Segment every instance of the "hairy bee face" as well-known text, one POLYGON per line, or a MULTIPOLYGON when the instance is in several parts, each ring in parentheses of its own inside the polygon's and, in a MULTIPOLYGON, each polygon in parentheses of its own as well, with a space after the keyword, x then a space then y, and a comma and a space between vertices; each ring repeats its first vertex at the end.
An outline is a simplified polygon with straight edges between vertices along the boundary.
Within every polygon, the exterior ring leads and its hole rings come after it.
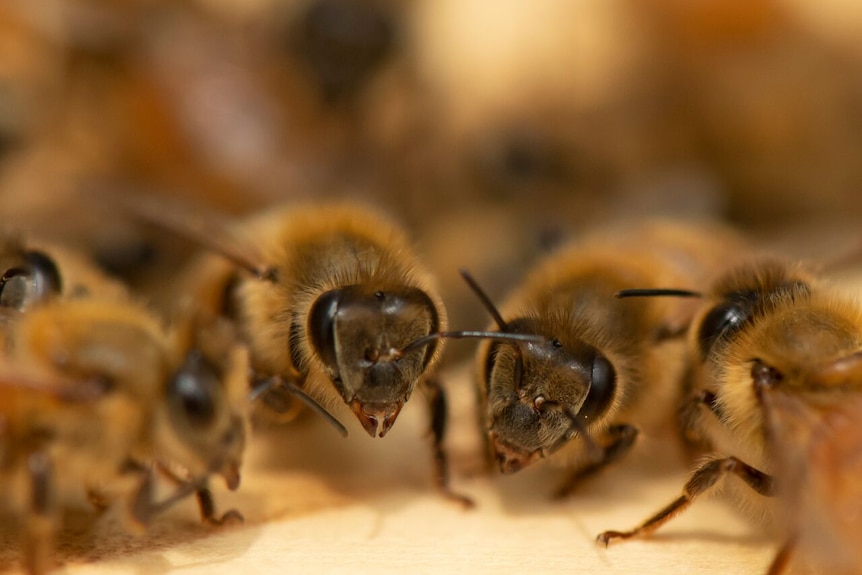
POLYGON ((369 435, 383 437, 391 427, 434 355, 436 344, 404 352, 400 351, 414 341, 438 330, 439 318, 434 304, 424 292, 414 288, 387 290, 375 290, 356 285, 325 292, 314 304, 309 316, 308 331, 313 348, 323 362, 328 373, 342 399, 350 406, 369 435))
MULTIPOLYGON (((491 346, 488 356, 487 382, 489 435, 501 472, 514 472, 554 451, 573 436, 578 427, 586 427, 606 411, 613 397, 616 386, 616 374, 610 362, 595 348, 576 339, 565 343, 559 339, 549 337, 545 342, 517 344, 500 343, 491 346)), ((534 320, 520 319, 508 324, 513 332, 543 333, 534 320)))

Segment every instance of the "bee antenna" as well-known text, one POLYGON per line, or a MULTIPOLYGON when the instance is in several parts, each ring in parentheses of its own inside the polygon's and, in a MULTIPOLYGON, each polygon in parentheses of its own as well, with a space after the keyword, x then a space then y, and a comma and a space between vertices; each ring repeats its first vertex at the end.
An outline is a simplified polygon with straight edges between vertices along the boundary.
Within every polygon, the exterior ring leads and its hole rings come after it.
POLYGON ((619 299, 634 297, 685 297, 700 298, 704 295, 700 292, 685 289, 667 288, 637 288, 633 289, 625 289, 617 291, 614 296, 619 299))
POLYGON ((508 325, 502 317, 498 310, 491 299, 467 270, 463 268, 458 271, 471 289, 481 301, 503 333, 508 331, 508 325))
POLYGON ((223 218, 199 205, 172 199, 168 210, 164 206, 164 200, 144 189, 131 189, 126 193, 112 192, 106 183, 94 183, 85 190, 92 202, 99 201, 119 209, 138 220, 184 238, 223 257, 232 264, 247 271, 260 280, 274 283, 278 281, 277 270, 263 256, 257 246, 237 236, 232 226, 225 222, 223 218))
POLYGON ((536 343, 545 341, 545 337, 534 334, 526 334, 486 331, 482 331, 464 330, 466 331, 442 332, 432 333, 417 339, 393 353, 397 357, 412 350, 423 347, 436 340, 444 338, 453 339, 491 339, 497 341, 522 342, 532 342, 536 343))
POLYGON ((318 402, 295 384, 277 375, 275 375, 256 383, 249 395, 249 401, 255 401, 268 392, 280 387, 300 400, 322 417, 331 425, 344 437, 348 437, 348 432, 345 426, 318 402))
POLYGON ((602 458, 604 451, 587 432, 585 426, 570 409, 566 408, 562 410, 564 414, 569 420, 571 427, 584 442, 586 446, 590 461, 596 461, 602 458))

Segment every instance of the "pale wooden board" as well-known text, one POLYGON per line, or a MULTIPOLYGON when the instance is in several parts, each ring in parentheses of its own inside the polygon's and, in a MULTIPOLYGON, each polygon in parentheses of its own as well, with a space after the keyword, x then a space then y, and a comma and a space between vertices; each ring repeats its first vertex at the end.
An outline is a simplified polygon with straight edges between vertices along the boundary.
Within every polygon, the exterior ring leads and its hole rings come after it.
MULTIPOLYGON (((425 418, 419 396, 410 403, 387 439, 371 440, 358 426, 350 425, 351 437, 344 441, 319 421, 308 419, 253 438, 241 489, 231 494, 216 488, 219 509, 238 508, 247 518, 242 526, 214 529, 198 525, 195 504, 190 500, 156 521, 150 533, 139 538, 121 531, 116 509, 95 521, 72 516, 73 527, 61 536, 58 555, 67 573, 276 573, 502 573, 549 572, 586 573, 717 573, 726 574, 764 573, 776 546, 718 500, 703 500, 651 539, 602 548, 593 542, 598 531, 630 527, 678 495, 687 473, 675 447, 646 437, 631 458, 587 484, 571 499, 563 503, 551 501, 549 495, 562 476, 559 470, 540 466, 506 478, 477 475, 476 438, 468 392, 456 401, 451 435, 456 488, 476 498, 475 510, 465 510, 436 494, 432 487, 430 460, 424 435, 425 418)), ((469 373, 463 368, 448 379, 450 388, 467 390, 469 373)), ((14 548, 6 547, 6 562, 14 548)))

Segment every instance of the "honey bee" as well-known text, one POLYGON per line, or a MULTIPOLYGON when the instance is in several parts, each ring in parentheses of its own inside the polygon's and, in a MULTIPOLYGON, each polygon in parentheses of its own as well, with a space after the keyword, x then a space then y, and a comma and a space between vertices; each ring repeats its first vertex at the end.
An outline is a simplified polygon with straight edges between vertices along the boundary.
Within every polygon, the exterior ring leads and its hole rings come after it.
MULTIPOLYGON (((606 531, 597 537, 603 543, 648 535, 685 509, 699 496, 722 486, 748 511, 763 522, 781 528, 783 512, 812 523, 832 512, 831 525, 838 531, 842 530, 837 508, 850 493, 847 479, 858 464, 848 455, 858 438, 839 436, 837 430, 848 415, 842 412, 859 402, 858 354, 862 351, 862 306, 825 285, 802 266, 764 259, 733 268, 713 285, 690 327, 688 340, 694 364, 692 396, 683 405, 687 423, 712 447, 713 453, 692 472, 681 496, 632 531, 606 531), (815 467, 815 462, 840 452, 849 456, 843 463, 815 467), (797 505, 800 499, 810 500, 813 495, 819 498, 814 506, 797 505)), ((788 530, 786 542, 772 563, 769 573, 782 573, 799 536, 812 541, 811 524, 797 525, 788 530)))
POLYGON ((26 484, 31 497, 12 499, 29 501, 24 539, 24 559, 29 572, 40 573, 48 568, 52 538, 57 526, 58 491, 86 490, 95 504, 103 505, 107 498, 122 497, 128 502, 131 525, 146 525, 151 517, 185 496, 196 494, 204 521, 215 524, 242 518, 235 510, 217 517, 207 483, 210 474, 221 474, 230 489, 237 489, 246 433, 247 349, 237 344, 229 325, 193 321, 169 333, 147 309, 129 302, 88 299, 58 299, 28 310, 12 321, 9 350, 0 365, 0 388, 3 429, 0 435, 0 468, 13 485, 26 484), (154 500, 154 471, 161 470, 178 484, 175 493, 163 501, 154 500))
POLYGON ((470 500, 449 490, 447 458, 443 446, 447 412, 446 397, 439 381, 431 376, 446 338, 485 337, 512 340, 535 340, 532 334, 506 334, 470 331, 446 332, 446 312, 429 273, 422 267, 405 234, 393 222, 374 211, 356 204, 332 204, 274 209, 235 228, 219 228, 216 219, 172 216, 143 197, 123 200, 132 213, 194 239, 214 252, 192 265, 179 289, 212 312, 233 319, 249 348, 256 382, 251 393, 262 413, 282 421, 294 418, 298 405, 283 393, 285 383, 296 385, 327 408, 346 405, 370 437, 385 437, 420 381, 429 401, 435 481, 442 493, 468 506, 470 500))
POLYGON ((559 498, 569 494, 578 483, 626 454, 632 447, 639 432, 660 433, 677 400, 684 361, 684 345, 678 339, 693 309, 680 301, 655 298, 643 303, 614 299, 616 291, 636 285, 664 286, 705 277, 727 250, 740 242, 731 231, 717 226, 690 227, 668 222, 654 222, 632 227, 629 231, 596 235, 554 253, 529 274, 498 312, 478 287, 474 286, 502 332, 541 334, 542 343, 484 342, 478 351, 478 383, 481 426, 486 437, 489 457, 495 459, 501 473, 512 473, 550 455, 575 469, 556 494, 559 498))

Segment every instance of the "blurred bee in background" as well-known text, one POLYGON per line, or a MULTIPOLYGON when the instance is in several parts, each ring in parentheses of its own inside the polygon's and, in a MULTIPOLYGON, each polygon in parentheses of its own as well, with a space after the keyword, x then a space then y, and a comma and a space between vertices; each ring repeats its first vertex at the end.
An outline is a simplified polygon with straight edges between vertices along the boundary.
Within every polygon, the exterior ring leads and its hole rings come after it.
POLYGON ((617 233, 599 234, 562 249, 535 268, 498 311, 474 284, 501 332, 509 333, 533 333, 545 337, 541 343, 495 342, 483 343, 478 352, 479 416, 489 444, 489 453, 504 474, 514 472, 550 455, 575 469, 556 495, 567 496, 580 481, 624 456, 632 447, 639 432, 658 433, 665 426, 681 391, 678 383, 684 372, 685 348, 678 339, 693 308, 679 301, 653 299, 645 303, 614 299, 615 292, 636 285, 666 286, 668 278, 704 279, 724 256, 741 243, 731 231, 715 226, 688 226, 655 221, 617 233))
POLYGON ((662 109, 664 129, 674 134, 682 145, 680 151, 709 167, 720 182, 729 217, 755 232, 803 236, 800 226, 834 227, 845 217, 855 222, 861 206, 847 192, 862 183, 862 169, 852 160, 862 149, 859 127, 860 85, 846 72, 859 68, 859 42, 851 50, 837 45, 841 26, 833 26, 832 35, 818 38, 818 27, 836 17, 858 22, 858 17, 833 5, 814 6, 781 0, 731 0, 694 4, 668 0, 629 3, 633 14, 642 25, 655 67, 653 80, 661 99, 674 104, 662 109))
POLYGON ((313 81, 322 100, 331 106, 354 96, 364 89, 391 57, 397 42, 396 33, 396 22, 392 11, 380 2, 370 1, 353 2, 342 0, 315 0, 306 4, 290 28, 286 47, 292 55, 300 61, 309 76, 313 81))
POLYGON ((210 474, 221 474, 230 489, 237 489, 246 432, 246 384, 248 360, 246 348, 237 345, 230 325, 193 321, 169 334, 150 312, 130 302, 79 299, 53 301, 24 312, 12 323, 10 349, 0 362, 3 431, 0 435, 0 466, 12 489, 23 489, 30 497, 8 497, 8 503, 25 502, 24 561, 30 573, 43 573, 48 567, 59 507, 67 494, 84 491, 99 508, 120 497, 127 502, 130 525, 147 525, 151 517, 188 495, 197 494, 203 521, 214 524, 242 518, 235 510, 217 517, 207 483, 210 474), (174 493, 161 502, 154 495, 156 470, 178 484, 174 493))
MULTIPOLYGON (((841 438, 834 429, 844 424, 842 410, 859 403, 858 355, 862 349, 862 310, 857 302, 831 289, 802 267, 773 260, 761 260, 733 268, 714 284, 690 326, 688 340, 695 367, 692 373, 692 393, 682 407, 683 418, 696 437, 704 439, 714 452, 693 471, 680 497, 632 531, 606 531, 598 536, 601 542, 649 535, 690 505, 694 499, 721 486, 731 494, 740 506, 759 520, 784 530, 787 541, 770 567, 770 573, 782 573, 799 536, 812 541, 811 523, 822 519, 839 533, 843 528, 838 508, 855 493, 845 483, 857 464, 851 456, 842 463, 814 464, 834 453, 846 453, 857 441, 852 434, 841 438), (782 512, 790 515, 790 528, 780 519, 782 512), (784 506, 771 498, 778 493, 784 506)), ((842 549, 840 562, 857 551, 842 549)), ((858 526, 847 520, 849 533, 858 533, 858 526)), ((846 532, 832 541, 838 547, 846 532)))

